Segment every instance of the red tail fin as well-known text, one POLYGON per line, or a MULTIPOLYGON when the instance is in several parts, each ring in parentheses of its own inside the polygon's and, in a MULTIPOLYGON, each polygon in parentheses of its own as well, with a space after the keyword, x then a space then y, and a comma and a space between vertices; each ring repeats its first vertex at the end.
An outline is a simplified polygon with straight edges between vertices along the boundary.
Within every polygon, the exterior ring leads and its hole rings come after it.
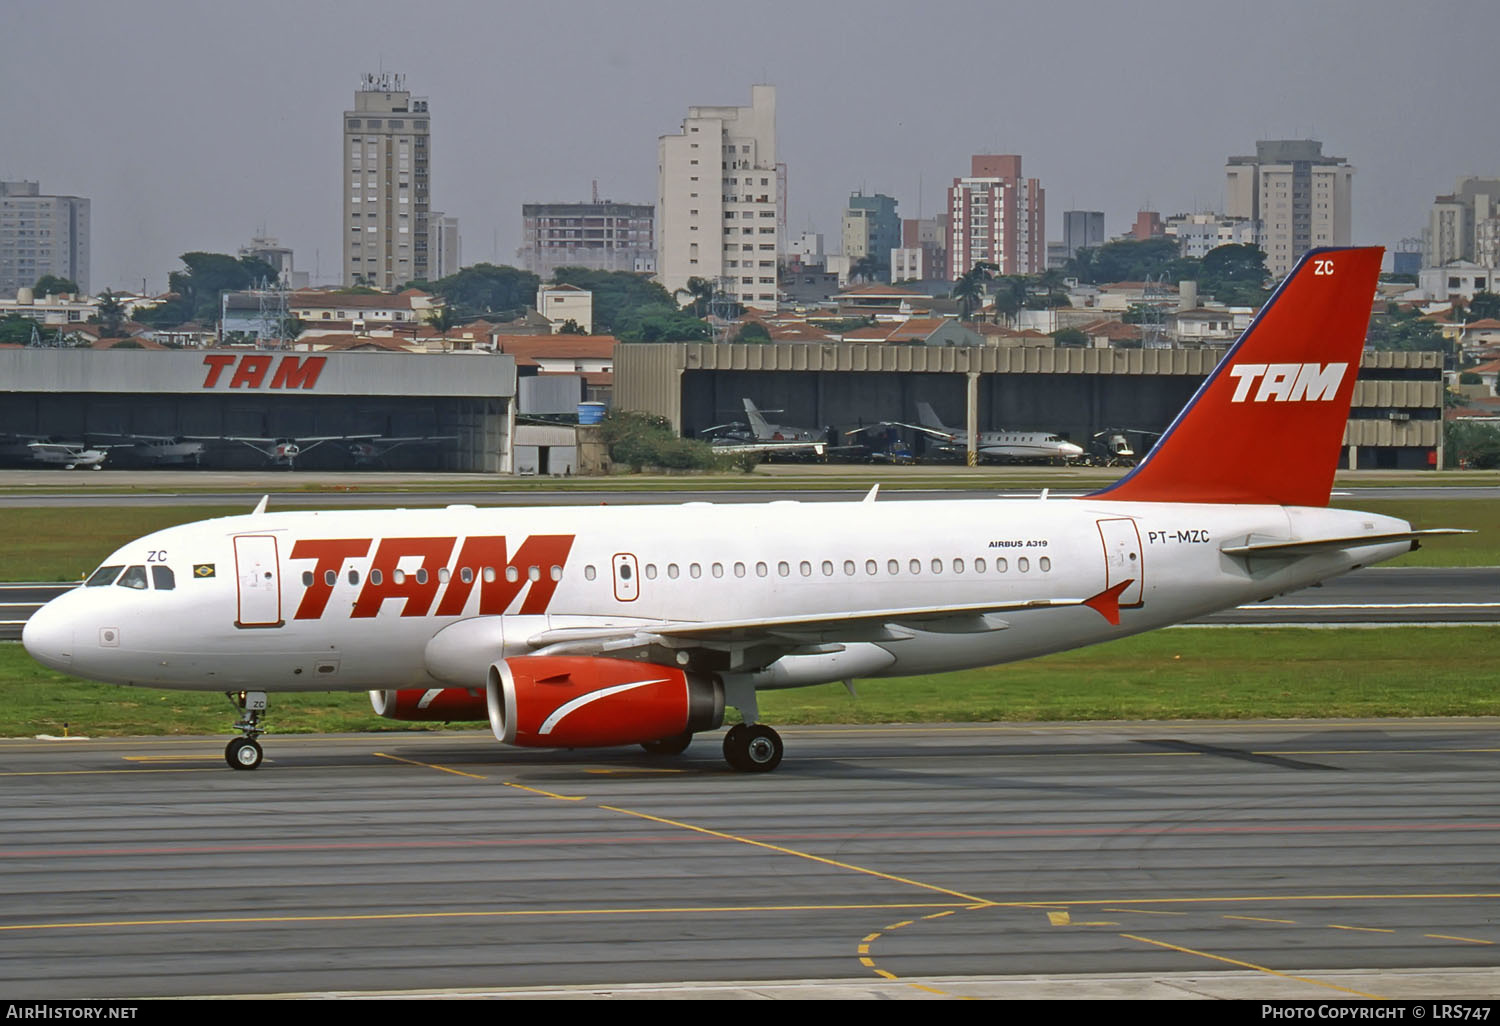
POLYGON ((1152 450, 1147 459, 1115 485, 1094 494, 1116 500, 1323 506, 1328 502, 1361 357, 1383 250, 1376 248, 1316 249, 1305 255, 1152 450))

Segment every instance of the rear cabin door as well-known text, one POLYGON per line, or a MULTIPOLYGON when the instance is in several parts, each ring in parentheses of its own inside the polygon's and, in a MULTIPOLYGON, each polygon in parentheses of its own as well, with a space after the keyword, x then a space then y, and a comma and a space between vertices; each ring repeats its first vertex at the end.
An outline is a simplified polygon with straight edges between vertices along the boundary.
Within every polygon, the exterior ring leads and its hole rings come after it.
POLYGON ((274 536, 238 536, 234 538, 238 599, 237 627, 282 627, 277 541, 274 536))
POLYGON ((1136 522, 1128 518, 1101 519, 1097 522, 1103 545, 1106 569, 1105 591, 1127 580, 1134 582, 1122 592, 1119 599, 1119 605, 1131 607, 1142 605, 1143 553, 1136 522))

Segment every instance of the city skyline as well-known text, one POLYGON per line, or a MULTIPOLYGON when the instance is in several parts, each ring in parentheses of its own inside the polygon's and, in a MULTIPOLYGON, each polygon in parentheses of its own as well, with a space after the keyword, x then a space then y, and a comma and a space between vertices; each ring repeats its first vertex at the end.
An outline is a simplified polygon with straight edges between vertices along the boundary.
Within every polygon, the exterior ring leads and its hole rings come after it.
POLYGON ((365 72, 395 72, 443 113, 433 139, 432 206, 460 220, 466 261, 515 264, 525 203, 586 201, 597 178, 601 199, 650 204, 656 191, 658 137, 679 131, 688 106, 744 104, 754 83, 777 86, 777 158, 788 165, 788 240, 811 227, 832 240, 851 192, 893 195, 902 218, 931 217, 943 208, 945 189, 977 153, 1017 153, 1048 191, 1046 241, 1061 241, 1063 209, 1104 210, 1108 236, 1124 233, 1140 208, 1169 213, 1225 210, 1224 161, 1266 139, 1316 139, 1355 166, 1352 242, 1390 245, 1422 233, 1432 201, 1462 175, 1500 176, 1500 146, 1473 116, 1500 7, 1470 0, 1411 6, 1382 2, 1222 4, 1161 1, 1143 9, 1083 1, 1049 6, 885 3, 761 4, 753 21, 733 7, 655 0, 629 6, 570 1, 529 10, 442 0, 421 9, 428 31, 412 32, 412 8, 383 1, 303 7, 275 0, 251 9, 207 9, 177 0, 143 0, 133 5, 15 0, 0 50, 0 180, 40 180, 47 192, 92 200, 93 286, 161 291, 183 251, 235 252, 262 231, 289 247, 317 283, 338 281, 341 264, 341 149, 329 131, 365 72), (1442 39, 1444 76, 1410 72, 1442 39), (146 43, 153 60, 124 60, 122 39, 146 43), (1026 47, 1004 45, 1023 23, 1026 47), (67 62, 48 43, 66 42, 67 62))

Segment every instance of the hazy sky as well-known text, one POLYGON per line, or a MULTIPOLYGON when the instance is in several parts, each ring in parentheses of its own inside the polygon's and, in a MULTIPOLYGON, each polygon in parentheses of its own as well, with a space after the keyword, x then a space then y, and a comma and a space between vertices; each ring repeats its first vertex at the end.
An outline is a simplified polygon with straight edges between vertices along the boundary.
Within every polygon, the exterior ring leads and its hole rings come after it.
POLYGON ((5 0, 0 43, 0 178, 40 180, 44 192, 92 199, 93 286, 161 290, 183 251, 234 252, 261 228, 295 250, 296 265, 331 283, 340 272, 341 120, 365 71, 395 71, 432 104, 432 206, 460 218, 464 262, 515 263, 523 202, 587 200, 595 178, 603 198, 654 203, 658 136, 678 131, 689 105, 747 105, 753 82, 777 86, 779 158, 788 165, 789 234, 813 227, 837 246, 841 208, 851 190, 896 196, 902 217, 934 214, 973 153, 1019 153, 1046 190, 1049 238, 1058 240, 1063 209, 1103 209, 1109 234, 1125 231, 1141 207, 1164 213, 1222 208, 1225 160, 1268 138, 1315 138, 1354 165, 1354 242, 1389 244, 1421 233, 1432 199, 1465 173, 1500 177, 1500 141, 1492 113, 1500 5, 1496 0, 1305 0, 1009 3, 1004 0, 740 0, 551 0, 528 3, 463 0, 223 3, 215 0, 5 0))

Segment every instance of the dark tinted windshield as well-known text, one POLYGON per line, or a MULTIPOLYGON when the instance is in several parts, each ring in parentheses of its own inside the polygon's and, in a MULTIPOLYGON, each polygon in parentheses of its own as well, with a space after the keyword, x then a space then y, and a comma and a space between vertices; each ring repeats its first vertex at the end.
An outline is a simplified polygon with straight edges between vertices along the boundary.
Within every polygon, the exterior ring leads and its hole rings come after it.
POLYGON ((87 580, 84 586, 91 587, 107 586, 113 583, 123 569, 123 565, 100 566, 87 580))

